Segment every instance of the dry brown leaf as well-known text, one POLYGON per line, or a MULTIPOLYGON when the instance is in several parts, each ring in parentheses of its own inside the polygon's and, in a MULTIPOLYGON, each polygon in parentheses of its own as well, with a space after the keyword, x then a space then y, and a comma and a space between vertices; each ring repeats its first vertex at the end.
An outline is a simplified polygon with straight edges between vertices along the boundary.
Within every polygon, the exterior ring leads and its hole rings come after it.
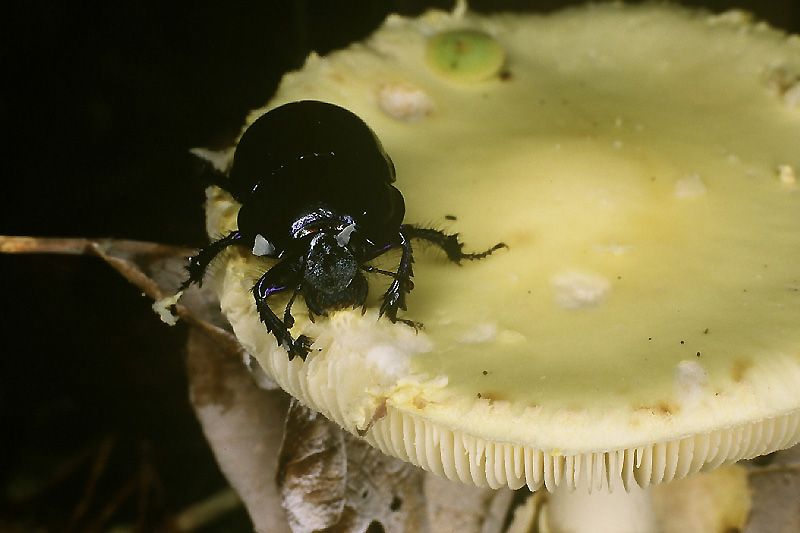
POLYGON ((421 470, 396 459, 384 455, 360 439, 344 432, 336 425, 294 401, 287 422, 286 435, 280 461, 279 478, 284 505, 295 533, 315 531, 346 532, 364 532, 375 522, 386 532, 427 531, 421 470))
POLYGON ((365 532, 376 523, 386 533, 419 532, 498 533, 503 530, 514 493, 506 489, 496 491, 469 486, 445 480, 402 461, 386 456, 357 437, 344 432, 336 425, 294 401, 287 422, 287 430, 280 461, 279 480, 283 501, 295 533, 318 531, 348 533, 365 532))
POLYGON ((341 520, 345 502, 347 475, 347 457, 343 432, 319 414, 300 405, 296 400, 292 399, 286 420, 283 444, 279 455, 277 480, 283 505, 287 513, 292 530, 296 533, 324 530, 336 525, 341 520))
POLYGON ((348 472, 347 483, 347 500, 345 506, 345 518, 334 531, 359 532, 366 531, 373 522, 378 522, 387 533, 414 532, 430 531, 426 518, 426 497, 424 493, 424 478, 431 475, 414 466, 380 452, 361 439, 347 433, 345 437, 346 443, 348 472))

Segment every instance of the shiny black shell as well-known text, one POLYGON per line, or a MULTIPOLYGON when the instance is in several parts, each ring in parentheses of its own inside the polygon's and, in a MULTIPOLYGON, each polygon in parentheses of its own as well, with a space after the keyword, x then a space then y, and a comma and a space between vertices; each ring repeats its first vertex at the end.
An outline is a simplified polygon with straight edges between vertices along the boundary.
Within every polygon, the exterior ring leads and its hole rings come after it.
POLYGON ((320 208, 329 210, 336 215, 352 217, 361 235, 376 245, 386 244, 396 236, 404 216, 404 204, 402 194, 391 184, 395 178, 394 165, 371 129, 354 113, 335 105, 317 101, 299 101, 280 106, 259 117, 244 133, 236 149, 227 188, 242 205, 238 218, 239 230, 246 238, 261 234, 282 251, 291 245, 291 227, 306 214, 320 208))

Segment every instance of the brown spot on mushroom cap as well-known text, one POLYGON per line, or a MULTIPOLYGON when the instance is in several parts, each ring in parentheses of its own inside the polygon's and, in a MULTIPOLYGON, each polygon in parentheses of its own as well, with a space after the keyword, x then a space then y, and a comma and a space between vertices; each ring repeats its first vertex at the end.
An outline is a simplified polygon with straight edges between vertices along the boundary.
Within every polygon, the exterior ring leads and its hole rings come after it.
POLYGON ((501 401, 507 401, 508 399, 507 395, 506 395, 501 392, 497 391, 487 391, 479 393, 481 398, 488 401, 491 406, 494 402, 501 401))
POLYGON ((511 247, 528 244, 532 243, 535 239, 534 236, 534 232, 527 228, 519 228, 509 233, 507 237, 503 240, 511 247))
POLYGON ((366 427, 362 429, 358 429, 357 432, 359 436, 364 436, 372 427, 376 422, 382 419, 387 416, 388 411, 387 404, 387 398, 383 396, 377 406, 373 412, 371 417, 366 427))
POLYGON ((744 379, 746 373, 753 365, 752 361, 741 359, 736 360, 731 368, 731 379, 737 383, 741 383, 744 379))
POLYGON ((635 410, 640 411, 645 411, 653 415, 664 416, 670 416, 676 413, 681 409, 676 405, 666 401, 660 401, 653 405, 642 405, 635 410))
POLYGON ((677 412, 680 409, 676 406, 667 402, 660 402, 657 406, 658 413, 664 415, 671 415, 677 412))
POLYGON ((428 403, 421 395, 417 395, 413 398, 412 403, 416 408, 421 410, 425 408, 428 403))

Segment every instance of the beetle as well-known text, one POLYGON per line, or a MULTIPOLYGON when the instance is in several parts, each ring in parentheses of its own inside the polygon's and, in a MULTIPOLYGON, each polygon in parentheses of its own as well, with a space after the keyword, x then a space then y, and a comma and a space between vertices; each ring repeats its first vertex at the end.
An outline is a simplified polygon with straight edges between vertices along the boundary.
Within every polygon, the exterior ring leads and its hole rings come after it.
POLYGON ((363 120, 348 110, 330 103, 307 100, 285 104, 262 115, 247 128, 238 143, 228 175, 220 174, 213 180, 241 204, 236 230, 202 248, 187 261, 188 279, 181 285, 181 291, 194 283, 200 285, 208 265, 224 249, 233 245, 247 248, 255 255, 278 260, 258 280, 252 289, 257 311, 266 328, 287 351, 290 360, 297 356, 306 359, 312 340, 303 334, 294 339, 289 332, 295 322, 290 309, 298 293, 303 296, 310 318, 340 308, 365 306, 369 287, 364 272, 390 276, 392 280, 383 297, 379 315, 417 327, 421 324, 397 317, 398 309, 406 310, 406 296, 413 288, 413 260, 412 239, 424 240, 441 248, 453 263, 484 258, 506 244, 500 243, 479 253, 464 253, 458 235, 404 223, 405 205, 401 192, 394 186, 396 168, 376 136, 363 120), (401 254, 396 272, 378 269, 368 263, 393 248, 400 248, 401 254), (270 308, 268 300, 273 294, 291 290, 291 296, 281 319, 270 308))

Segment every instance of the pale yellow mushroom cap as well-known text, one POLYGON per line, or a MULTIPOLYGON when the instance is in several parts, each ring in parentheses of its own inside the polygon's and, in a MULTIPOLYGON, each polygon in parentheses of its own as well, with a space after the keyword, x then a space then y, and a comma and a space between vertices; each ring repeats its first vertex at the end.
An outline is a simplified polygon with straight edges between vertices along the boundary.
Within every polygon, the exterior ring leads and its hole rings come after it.
MULTIPOLYGON (((405 316, 426 325, 421 332, 377 318, 376 305, 386 281, 371 277, 370 310, 341 311, 311 324, 301 301, 294 306, 295 336, 303 332, 316 340, 308 359, 291 361, 259 322, 249 288, 270 263, 245 253, 230 252, 217 278, 223 308, 243 345, 289 394, 385 451, 449 478, 491 487, 646 486, 793 445, 800 439, 800 195, 794 177, 800 165, 800 108, 794 95, 800 86, 800 41, 733 13, 715 16, 661 6, 600 5, 544 16, 429 13, 415 20, 393 16, 370 39, 325 57, 311 56, 301 71, 287 74, 269 108, 294 100, 315 99, 336 103, 355 112, 374 129, 394 161, 407 208, 406 221, 459 233, 468 250, 483 250, 502 240, 510 246, 489 258, 457 267, 431 246, 415 246, 414 285, 405 316), (431 68, 428 46, 434 36, 448 30, 474 30, 492 37, 505 50, 502 60, 486 51, 497 74, 451 79, 442 68, 431 68)), ((209 233, 217 236, 235 227, 237 204, 216 188, 208 195, 209 233)), ((397 257, 389 253, 378 262, 382 268, 394 268, 397 257)), ((286 299, 274 298, 273 307, 280 316, 286 299)))

